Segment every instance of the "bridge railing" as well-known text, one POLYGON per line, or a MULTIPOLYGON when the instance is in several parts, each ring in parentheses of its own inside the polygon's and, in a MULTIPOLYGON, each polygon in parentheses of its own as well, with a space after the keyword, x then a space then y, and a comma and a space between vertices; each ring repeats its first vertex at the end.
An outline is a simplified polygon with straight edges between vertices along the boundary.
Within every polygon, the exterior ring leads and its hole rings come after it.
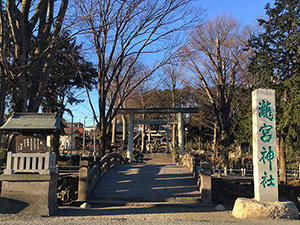
POLYGON ((202 199, 201 198, 202 203, 208 203, 208 204, 212 202, 212 190, 211 171, 211 167, 210 163, 203 161, 199 160, 190 154, 186 153, 181 160, 181 163, 189 168, 196 180, 202 199))
POLYGON ((88 196, 91 192, 99 180, 108 170, 116 165, 125 163, 123 157, 116 153, 112 153, 110 154, 105 156, 101 158, 101 160, 89 168, 88 163, 84 161, 81 165, 81 167, 79 170, 78 191, 78 201, 86 201, 88 196))

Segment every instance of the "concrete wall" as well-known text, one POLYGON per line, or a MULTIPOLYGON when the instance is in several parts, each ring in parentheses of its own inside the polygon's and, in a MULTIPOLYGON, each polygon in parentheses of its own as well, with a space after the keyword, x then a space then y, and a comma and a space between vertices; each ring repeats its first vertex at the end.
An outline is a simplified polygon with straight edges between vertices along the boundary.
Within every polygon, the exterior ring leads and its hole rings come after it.
POLYGON ((1 197, 15 200, 23 202, 29 205, 24 209, 22 213, 30 215, 50 216, 54 214, 57 209, 57 199, 56 195, 57 181, 57 175, 49 175, 27 174, 16 174, 12 175, 1 175, 0 180, 2 180, 2 184, 1 197))

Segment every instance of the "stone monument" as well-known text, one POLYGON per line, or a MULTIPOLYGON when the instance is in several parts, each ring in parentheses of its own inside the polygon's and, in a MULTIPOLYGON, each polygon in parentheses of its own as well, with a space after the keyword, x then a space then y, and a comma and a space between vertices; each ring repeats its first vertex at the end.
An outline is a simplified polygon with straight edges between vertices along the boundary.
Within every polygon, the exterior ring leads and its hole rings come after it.
POLYGON ((252 113, 253 135, 253 152, 254 196, 257 201, 278 201, 278 188, 277 179, 278 181, 277 171, 276 134, 275 113, 276 115, 275 104, 275 91, 270 89, 258 89, 252 92, 252 113))
POLYGON ((235 203, 232 214, 236 217, 241 219, 246 218, 257 219, 264 218, 283 218, 294 219, 298 218, 298 210, 293 202, 278 202, 278 186, 276 142, 276 127, 275 118, 276 114, 275 103, 275 91, 271 89, 258 89, 252 92, 252 114, 253 136, 253 165, 254 173, 253 171, 254 187, 254 199, 238 198, 235 203))

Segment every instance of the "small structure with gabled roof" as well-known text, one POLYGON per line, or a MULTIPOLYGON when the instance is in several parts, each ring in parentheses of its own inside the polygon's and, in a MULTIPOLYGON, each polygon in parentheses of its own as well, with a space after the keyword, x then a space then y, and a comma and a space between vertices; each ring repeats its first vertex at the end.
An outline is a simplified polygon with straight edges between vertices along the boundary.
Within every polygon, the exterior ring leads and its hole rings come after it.
POLYGON ((6 122, 0 129, 2 131, 6 133, 16 133, 16 143, 15 148, 11 151, 18 152, 25 152, 29 153, 40 152, 45 152, 49 149, 50 145, 50 139, 49 135, 54 134, 63 134, 63 128, 62 119, 55 113, 14 113, 6 122))

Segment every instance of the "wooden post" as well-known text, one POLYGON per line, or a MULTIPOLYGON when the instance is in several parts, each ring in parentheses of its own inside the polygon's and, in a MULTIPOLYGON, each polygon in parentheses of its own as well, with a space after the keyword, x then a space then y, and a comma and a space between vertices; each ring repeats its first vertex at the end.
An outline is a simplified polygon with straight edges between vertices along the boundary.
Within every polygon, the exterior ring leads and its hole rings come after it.
POLYGON ((184 126, 183 117, 183 113, 178 113, 178 139, 179 153, 180 157, 184 155, 184 126))
POLYGON ((127 156, 129 159, 131 163, 133 160, 133 146, 134 130, 134 115, 135 114, 131 113, 129 118, 129 122, 128 137, 128 145, 127 156))

